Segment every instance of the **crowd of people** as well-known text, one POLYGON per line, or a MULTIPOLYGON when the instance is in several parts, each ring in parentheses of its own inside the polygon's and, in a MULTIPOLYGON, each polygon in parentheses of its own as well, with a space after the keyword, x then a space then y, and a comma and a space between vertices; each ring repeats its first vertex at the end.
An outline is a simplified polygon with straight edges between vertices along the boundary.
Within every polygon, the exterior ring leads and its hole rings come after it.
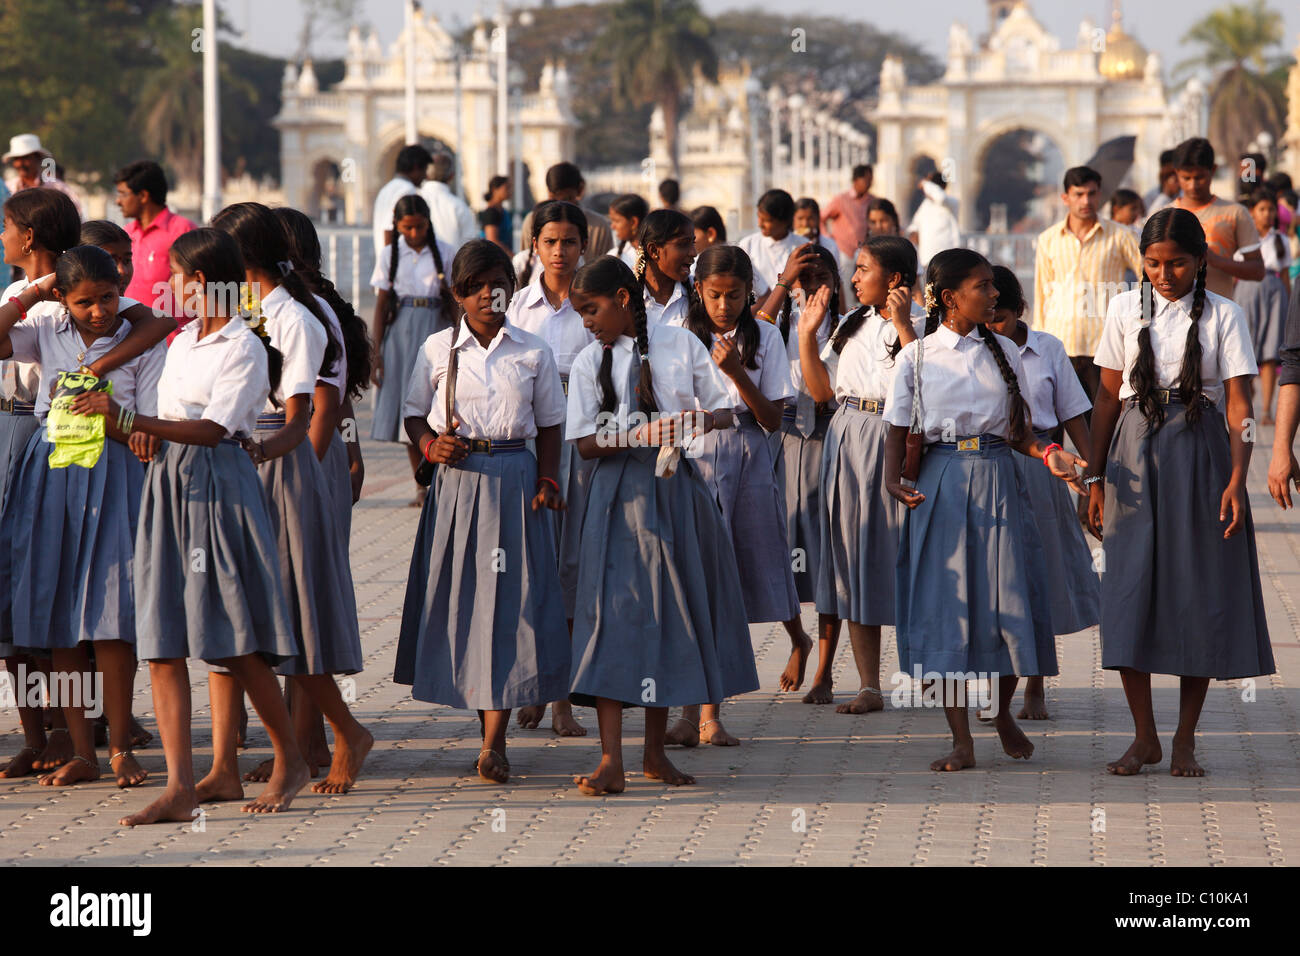
POLYGON ((1150 692, 1152 673, 1180 677, 1180 708, 1168 766, 1175 776, 1201 776, 1194 735, 1210 682, 1273 673, 1246 482, 1255 429, 1253 403, 1278 406, 1269 492, 1285 508, 1300 467, 1290 449, 1300 418, 1300 316, 1293 300, 1284 341, 1296 217, 1289 179, 1251 182, 1236 203, 1211 194, 1217 161, 1207 140, 1191 139, 1167 154, 1157 197, 1116 190, 1102 219, 1099 173, 1081 166, 1064 174, 1064 219, 1038 236, 1032 308, 1014 272, 964 247, 942 176, 928 177, 906 231, 892 202, 871 195, 872 167, 853 168, 851 188, 824 205, 772 188, 757 201, 758 231, 732 241, 716 208, 680 209, 677 183, 665 182, 655 209, 640 195, 617 196, 602 213, 582 205, 586 182, 571 162, 547 170, 547 197, 523 219, 516 250, 504 177, 491 180, 478 217, 448 188, 454 165, 416 145, 404 148, 375 203, 376 303, 370 329, 324 274, 313 222, 295 209, 235 203, 201 227, 169 211, 162 168, 137 161, 113 177, 126 227, 82 219, 71 198, 39 174, 40 142, 16 137, 9 154, 22 181, 4 205, 4 261, 21 273, 0 297, 0 653, 19 688, 35 673, 51 696, 17 694, 24 744, 0 773, 59 787, 98 780, 103 743, 118 787, 147 780, 136 752, 151 740, 130 712, 137 661, 147 661, 168 779, 163 794, 122 823, 190 820, 202 802, 243 799, 245 781, 267 784, 246 811, 279 812, 325 767, 313 793, 347 793, 374 743, 335 682, 364 665, 349 559, 351 512, 365 479, 354 406, 374 386, 371 440, 406 443, 420 508, 392 677, 418 700, 478 712, 483 740, 474 771, 485 781, 507 783, 509 720, 573 737, 588 734, 574 707, 595 708, 601 759, 573 782, 587 795, 624 790, 623 710, 645 708, 643 775, 668 785, 692 784, 666 748, 741 743, 723 723, 724 701, 759 689, 750 625, 780 622, 791 643, 778 688, 811 705, 834 703, 832 667, 846 621, 859 685, 840 713, 881 711, 882 629, 895 628, 899 663, 945 711, 953 746, 930 767, 951 772, 976 764, 966 686, 987 680, 994 696, 983 711, 1009 756, 1028 759, 1035 749, 1017 721, 1049 719, 1044 679, 1057 674, 1056 636, 1100 633, 1102 667, 1119 671, 1135 725, 1133 744, 1105 769, 1126 776, 1164 760, 1150 692), (207 663, 213 762, 200 780, 193 771, 190 659, 207 663), (240 776, 248 699, 272 744, 272 759, 240 776), (67 679, 93 673, 102 684, 103 727, 67 679), (816 639, 801 624, 802 604, 817 608, 816 639))

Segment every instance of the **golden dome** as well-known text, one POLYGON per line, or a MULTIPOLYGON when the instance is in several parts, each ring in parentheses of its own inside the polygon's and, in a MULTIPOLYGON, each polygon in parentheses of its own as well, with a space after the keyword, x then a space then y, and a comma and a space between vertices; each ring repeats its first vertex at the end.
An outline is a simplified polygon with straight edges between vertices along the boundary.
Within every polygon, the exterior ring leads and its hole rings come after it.
POLYGON ((1121 24, 1122 17, 1118 2, 1113 7, 1111 28, 1105 38, 1105 48, 1098 60, 1098 70, 1101 75, 1109 79, 1129 79, 1140 78, 1143 74, 1147 58, 1147 51, 1138 41, 1124 31, 1121 24))

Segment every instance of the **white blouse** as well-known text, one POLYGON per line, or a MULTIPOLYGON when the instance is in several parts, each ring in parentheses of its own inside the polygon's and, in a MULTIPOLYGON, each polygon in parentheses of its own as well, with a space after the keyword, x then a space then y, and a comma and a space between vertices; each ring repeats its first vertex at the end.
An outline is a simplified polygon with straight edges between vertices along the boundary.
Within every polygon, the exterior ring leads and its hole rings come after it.
POLYGON ((754 292, 761 298, 776 285, 791 253, 796 249, 810 241, 791 230, 782 240, 776 240, 763 236, 761 232, 753 232, 741 238, 735 244, 749 255, 754 271, 754 292))
MULTIPOLYGON (((792 306, 788 324, 788 337, 785 342, 786 351, 789 360, 791 384, 795 394, 806 393, 805 382, 802 369, 798 328, 800 310, 792 306)), ((831 320, 832 316, 828 313, 817 331, 816 336, 819 354, 827 345, 831 336, 831 320)), ((779 323, 776 327, 779 334, 779 323)), ((843 322, 842 316, 839 322, 843 322)))
POLYGON ((1030 409, 1033 427, 1038 430, 1052 429, 1058 425, 1091 410, 1092 405, 1059 339, 1045 332, 1029 329, 1025 346, 1019 349, 1025 373, 1021 383, 1022 390, 1030 409))
MULTIPOLYGON (((924 339, 925 349, 922 370, 922 424, 927 442, 952 442, 958 439, 985 434, 1007 437, 1009 429, 1009 390, 999 370, 996 358, 975 327, 967 336, 960 336, 945 325, 924 339)), ((890 425, 910 426, 918 340, 905 346, 899 354, 884 414, 885 421, 890 425)), ((1019 350, 1009 338, 995 336, 1009 365, 1021 383, 1025 381, 1019 350)))
MULTIPOLYGON (((455 344, 458 360, 453 413, 461 423, 456 433, 461 438, 504 440, 536 438, 538 429, 558 425, 565 419, 565 399, 554 356, 543 338, 516 327, 508 320, 485 349, 463 321, 455 344)), ((454 327, 429 336, 418 354, 403 405, 403 418, 425 417, 432 430, 440 434, 446 430, 444 386, 454 327)))
POLYGON ((339 392, 339 405, 343 404, 347 399, 346 391, 348 370, 347 357, 340 320, 327 301, 318 295, 313 295, 330 324, 332 333, 338 352, 332 373, 317 378, 320 383, 336 387, 339 392))
POLYGON ((280 352, 283 360, 280 382, 274 396, 281 403, 278 408, 268 399, 263 410, 266 414, 283 413, 286 398, 303 394, 311 396, 318 381, 327 343, 326 331, 317 318, 281 285, 261 300, 261 309, 266 319, 266 329, 272 346, 280 352))
MULTIPOLYGON (((712 411, 729 407, 730 400, 724 376, 713 361, 709 352, 694 334, 679 326, 662 325, 649 331, 648 349, 655 398, 661 414, 702 409, 712 411)), ((597 380, 605 346, 598 341, 588 346, 576 359, 571 373, 565 438, 574 440, 595 434, 600 424, 601 388, 597 380)), ((625 412, 631 405, 630 375, 633 360, 639 361, 632 337, 622 336, 613 344, 612 377, 619 405, 625 412)))
MULTIPOLYGON (((390 284, 389 277, 392 245, 385 245, 377 260, 369 283, 377 291, 386 291, 394 288, 398 297, 429 297, 436 300, 439 295, 438 270, 432 251, 432 246, 428 243, 418 252, 412 248, 404 237, 397 236, 398 264, 394 281, 390 284)), ((449 284, 454 252, 451 246, 440 240, 435 240, 441 253, 445 277, 449 284)))
MULTIPOLYGON (((34 403, 39 395, 40 369, 36 364, 3 359, 0 363, 0 398, 34 403)), ((62 315, 63 306, 56 301, 41 301, 27 310, 28 322, 40 315, 55 317, 62 315)), ((11 297, 17 296, 31 284, 27 279, 20 279, 8 285, 0 296, 0 304, 7 303, 11 297)), ((119 312, 127 307, 120 298, 119 312)), ((125 301, 134 303, 135 299, 125 301)))
POLYGON ((667 303, 660 305, 647 287, 643 294, 647 317, 647 325, 650 330, 661 324, 683 324, 689 305, 689 299, 685 286, 681 283, 676 283, 667 303))
POLYGON ((228 321, 225 326, 203 339, 198 338, 202 322, 196 320, 189 323, 176 335, 166 353, 165 363, 157 387, 157 408, 159 418, 178 421, 209 420, 223 426, 229 436, 252 433, 260 410, 265 404, 270 391, 266 349, 255 333, 236 317, 228 321))
MULTIPOLYGON (((759 332, 759 340, 754 359, 757 368, 742 367, 764 397, 771 401, 784 401, 794 398, 796 393, 791 380, 789 363, 786 354, 786 344, 776 326, 766 321, 756 320, 759 332)), ((732 379, 720 370, 729 398, 728 406, 736 413, 750 411, 732 379)), ((672 327, 684 327, 685 315, 672 322, 672 327)), ((734 339, 736 330, 734 329, 720 337, 734 339)), ((713 338, 716 343, 719 337, 715 332, 713 338)))
MULTIPOLYGON (((888 401, 897 364, 896 359, 890 358, 889 350, 899 339, 893 323, 869 306, 863 323, 837 356, 830 341, 824 342, 820 355, 825 366, 837 400, 853 397, 878 401, 888 401)), ((913 317, 914 330, 919 339, 924 333, 925 316, 913 317)))
POLYGON ((540 269, 530 283, 515 293, 507 310, 507 321, 516 327, 541 337, 551 349, 559 372, 563 376, 567 376, 578 353, 596 339, 584 326, 582 319, 573 307, 567 296, 558 309, 552 307, 542 286, 542 273, 540 269))
MULTIPOLYGON (((1223 381, 1235 377, 1259 374, 1249 331, 1242 308, 1231 300, 1207 290, 1198 331, 1202 349, 1202 386, 1204 395, 1213 403, 1221 404, 1224 394, 1223 381)), ((1138 354, 1138 333, 1141 327, 1140 289, 1118 294, 1111 299, 1094 362, 1098 367, 1123 371, 1120 400, 1136 395, 1129 382, 1138 354)), ((1194 296, 1191 292, 1177 301, 1169 301, 1153 289, 1154 311, 1150 328, 1158 388, 1173 388, 1178 385, 1194 296)))

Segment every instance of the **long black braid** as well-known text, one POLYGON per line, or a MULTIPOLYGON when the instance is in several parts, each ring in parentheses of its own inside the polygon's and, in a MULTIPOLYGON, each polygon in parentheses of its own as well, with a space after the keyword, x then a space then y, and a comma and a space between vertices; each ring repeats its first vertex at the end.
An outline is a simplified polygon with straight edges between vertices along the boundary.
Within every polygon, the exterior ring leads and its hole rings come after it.
POLYGON ((389 294, 388 309, 385 324, 390 325, 395 321, 398 309, 398 296, 395 286, 399 257, 399 245, 402 238, 398 228, 399 221, 406 216, 423 216, 429 223, 427 242, 433 256, 438 279, 440 307, 443 315, 455 315, 457 307, 448 283, 443 259, 426 201, 419 194, 409 194, 400 198, 394 208, 391 250, 388 274, 389 294))
MULTIPOLYGON (((640 285, 632 271, 622 260, 612 256, 603 256, 580 268, 574 276, 571 290, 579 293, 613 298, 620 289, 627 291, 635 329, 635 345, 640 363, 637 396, 642 412, 651 414, 659 411, 653 388, 653 378, 649 356, 648 319, 640 285)), ((606 345, 603 351, 598 377, 601 394, 600 412, 613 413, 618 407, 617 391, 612 376, 613 345, 606 345)))
MULTIPOLYGON (((753 276, 752 264, 746 253, 737 246, 715 245, 706 250, 696 262, 696 283, 701 284, 712 275, 741 279, 750 290, 750 304, 753 300, 752 284, 753 276)), ((750 308, 742 307, 735 329, 735 339, 742 366, 752 370, 759 368, 756 359, 760 338, 760 330, 750 308)), ((711 353, 713 346, 714 326, 702 301, 697 296, 692 298, 684 326, 696 335, 711 353)))
MULTIPOLYGON (((452 286, 460 299, 466 299, 480 291, 493 271, 501 270, 508 286, 506 302, 512 297, 515 289, 515 275, 510 257, 497 243, 483 238, 468 240, 458 251, 452 263, 452 286)), ((445 393, 446 429, 451 431, 455 397, 455 383, 457 375, 459 353, 456 345, 464 315, 463 310, 457 305, 452 325, 446 380, 449 385, 445 393)))
MULTIPOLYGON (((916 250, 911 242, 900 236, 884 235, 871 237, 858 249, 865 251, 880 267, 886 275, 898 274, 902 285, 909 288, 915 285, 917 266, 916 250)), ((854 311, 833 333, 832 348, 839 355, 847 343, 859 330, 869 315, 878 310, 871 304, 854 311)), ((891 361, 896 358, 902 347, 900 340, 896 337, 887 350, 891 361)))

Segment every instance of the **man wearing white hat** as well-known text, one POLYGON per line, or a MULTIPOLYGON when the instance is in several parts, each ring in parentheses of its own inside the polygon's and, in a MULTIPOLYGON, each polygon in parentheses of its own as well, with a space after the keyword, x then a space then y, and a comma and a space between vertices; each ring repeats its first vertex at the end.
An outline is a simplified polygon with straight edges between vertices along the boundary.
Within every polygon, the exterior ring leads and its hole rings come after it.
POLYGON ((57 189, 70 197, 80 214, 84 217, 81 201, 75 192, 56 175, 56 165, 50 152, 42 146, 38 135, 27 133, 11 137, 9 149, 3 156, 3 162, 12 166, 17 175, 5 181, 10 193, 16 193, 24 189, 40 187, 57 189))

